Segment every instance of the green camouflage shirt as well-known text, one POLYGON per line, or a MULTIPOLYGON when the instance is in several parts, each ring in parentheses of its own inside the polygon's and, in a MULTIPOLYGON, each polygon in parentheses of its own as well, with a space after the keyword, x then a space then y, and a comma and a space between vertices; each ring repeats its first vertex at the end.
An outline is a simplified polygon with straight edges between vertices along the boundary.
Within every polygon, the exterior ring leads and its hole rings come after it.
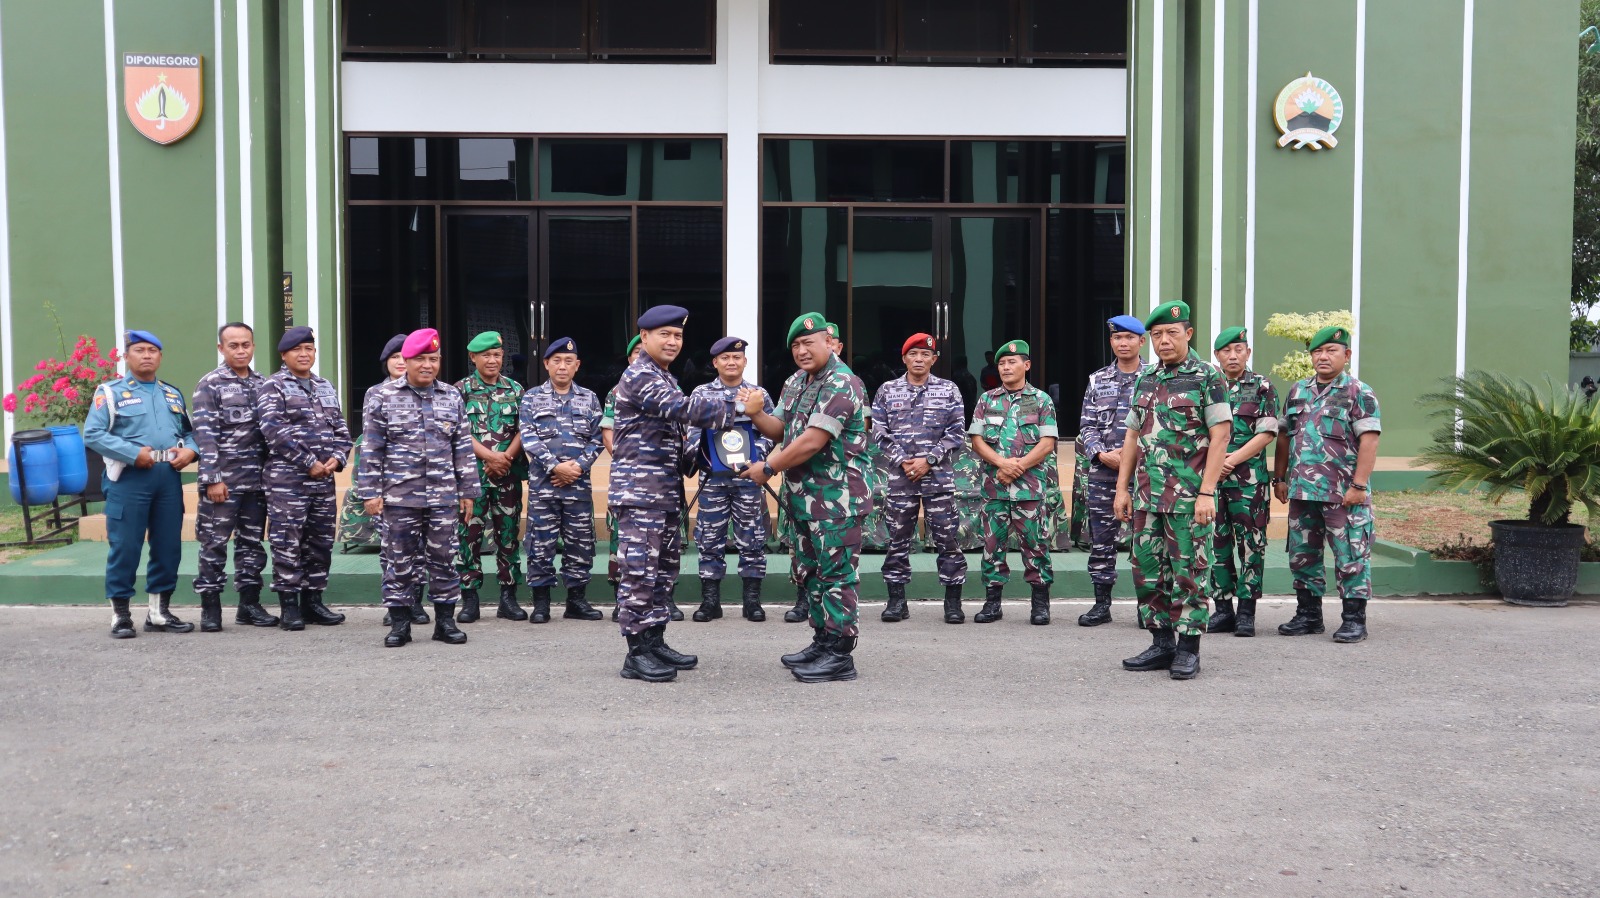
POLYGON ((615 399, 616 389, 614 388, 608 392, 604 401, 601 420, 598 426, 602 429, 614 429, 615 409, 615 399))
POLYGON ((795 519, 804 521, 862 517, 870 512, 872 504, 865 477, 869 440, 864 409, 867 401, 851 370, 834 355, 817 375, 789 379, 772 414, 784 423, 783 446, 788 446, 810 427, 822 429, 833 437, 809 460, 783 472, 791 497, 789 505, 795 519))
POLYGON ((1290 391, 1284 416, 1284 437, 1290 440, 1288 483, 1289 498, 1321 502, 1340 502, 1352 483, 1361 434, 1381 431, 1379 404, 1370 387, 1342 372, 1333 382, 1319 386, 1314 376, 1297 382, 1290 391))
POLYGON ((1133 389, 1134 399, 1127 420, 1128 428, 1138 435, 1139 459, 1134 471, 1136 481, 1132 498, 1135 509, 1162 513, 1193 514, 1195 500, 1202 482, 1210 442, 1209 427, 1232 421, 1226 379, 1219 369, 1201 360, 1192 350, 1186 359, 1174 366, 1158 365, 1141 375, 1133 389))
MULTIPOLYGON (((1253 371, 1245 370, 1237 380, 1227 382, 1229 401, 1233 416, 1232 428, 1228 448, 1229 453, 1240 450, 1252 439, 1262 433, 1277 433, 1279 429, 1277 392, 1269 379, 1253 371)), ((1266 458, 1271 448, 1258 453, 1223 479, 1224 484, 1232 486, 1246 486, 1265 485, 1269 480, 1266 458)))
MULTIPOLYGON (((1049 394, 1025 383, 1022 388, 1014 392, 1001 387, 988 391, 977 399, 968 433, 980 437, 1002 458, 1020 458, 1031 452, 1042 438, 1058 436, 1056 411, 1049 394)), ((1045 498, 1046 485, 1042 474, 1055 460, 1047 458, 1044 462, 1030 469, 1010 484, 1001 484, 992 466, 984 465, 983 494, 986 498, 1013 501, 1041 500, 1045 498)))
MULTIPOLYGON (((520 402, 524 391, 519 383, 503 374, 495 385, 486 384, 478 373, 474 372, 454 385, 463 397, 471 437, 494 451, 505 451, 519 431, 520 402)), ((526 455, 520 452, 511 469, 511 479, 527 479, 526 455)), ((479 476, 483 477, 482 460, 477 460, 479 476)))

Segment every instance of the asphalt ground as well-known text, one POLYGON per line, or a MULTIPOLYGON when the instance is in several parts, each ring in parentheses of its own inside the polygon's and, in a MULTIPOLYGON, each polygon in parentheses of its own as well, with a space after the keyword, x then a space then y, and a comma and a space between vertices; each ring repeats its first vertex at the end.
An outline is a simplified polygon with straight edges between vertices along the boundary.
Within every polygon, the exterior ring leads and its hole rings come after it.
POLYGON ((109 609, 0 606, 0 894, 145 896, 660 895, 1489 896, 1600 895, 1600 688, 1589 638, 1600 628, 1600 603, 1527 610, 1491 600, 1374 602, 1369 641, 1353 646, 1274 634, 1292 609, 1282 600, 1263 603, 1260 638, 1205 637, 1200 678, 1186 683, 1119 668, 1148 642, 1119 601, 1114 624, 1086 630, 1071 623, 1086 603, 1056 602, 1054 626, 1029 626, 1024 603, 1008 603, 1004 621, 946 626, 933 604, 914 604, 912 620, 887 626, 865 605, 856 682, 803 686, 776 662, 809 638, 804 626, 738 620, 672 625, 668 641, 702 660, 671 685, 620 680, 623 643, 610 621, 470 624, 465 647, 422 640, 397 651, 381 648, 381 609, 355 608, 347 625, 296 633, 235 627, 228 607, 224 633, 107 638, 109 609))

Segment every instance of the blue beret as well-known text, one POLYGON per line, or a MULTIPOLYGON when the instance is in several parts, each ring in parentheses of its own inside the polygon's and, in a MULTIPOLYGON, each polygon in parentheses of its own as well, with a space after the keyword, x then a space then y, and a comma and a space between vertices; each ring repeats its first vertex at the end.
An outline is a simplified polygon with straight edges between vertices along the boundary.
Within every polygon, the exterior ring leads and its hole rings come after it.
POLYGON ((687 309, 673 305, 662 305, 650 308, 640 315, 637 322, 639 328, 647 330, 670 326, 685 327, 689 313, 687 309))
POLYGON ((314 334, 312 328, 305 326, 296 326, 288 329, 277 344, 277 351, 281 353, 286 352, 303 343, 314 343, 314 334))
POLYGON ((568 337, 563 337, 551 342, 544 352, 542 357, 547 360, 553 355, 559 353, 570 353, 577 354, 576 345, 574 341, 568 337))
POLYGON ((126 348, 138 343, 149 343, 153 345, 158 349, 164 349, 162 342, 154 335, 148 331, 140 330, 128 330, 124 336, 124 347, 126 348))
POLYGON ((1147 330, 1139 319, 1130 315, 1119 315, 1108 319, 1108 325, 1111 333, 1125 332, 1143 336, 1147 330))
POLYGON ((727 336, 714 343, 709 351, 712 358, 727 352, 744 352, 747 342, 741 338, 731 336, 727 336))
POLYGON ((403 333, 394 336, 386 343, 380 355, 380 364, 386 364, 389 358, 395 354, 400 352, 408 335, 403 333))

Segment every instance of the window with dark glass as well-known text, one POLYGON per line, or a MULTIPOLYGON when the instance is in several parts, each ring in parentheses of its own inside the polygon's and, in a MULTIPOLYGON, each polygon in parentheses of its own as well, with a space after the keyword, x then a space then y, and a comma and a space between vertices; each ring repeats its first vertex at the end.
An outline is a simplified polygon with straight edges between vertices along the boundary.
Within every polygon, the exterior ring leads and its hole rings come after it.
POLYGON ((594 0, 596 25, 591 50, 595 55, 614 54, 648 55, 663 54, 708 54, 712 52, 714 39, 712 28, 714 13, 710 0, 594 0))
POLYGON ((772 10, 773 55, 780 58, 790 54, 801 56, 882 56, 889 50, 888 0, 774 0, 772 10))
POLYGON ((580 58, 584 55, 587 26, 586 0, 475 0, 472 11, 472 24, 467 51, 491 54, 546 53, 559 58, 580 58))
POLYGON ((769 139, 764 142, 764 194, 767 201, 806 202, 937 202, 944 200, 944 145, 942 141, 769 139))
POLYGON ((405 52, 448 51, 458 44, 457 24, 459 12, 459 0, 345 0, 345 46, 351 49, 371 49, 405 52))
POLYGON ((954 60, 977 57, 997 60, 1014 55, 1013 12, 1010 4, 991 0, 899 0, 900 61, 931 61, 954 60))
POLYGON ((1072 65, 1117 62, 1127 58, 1126 0, 770 0, 771 54, 774 62, 807 63, 836 61, 860 64, 1072 65))
POLYGON ((1022 55, 1031 57, 1084 58, 1125 58, 1127 43, 1127 3, 1108 0, 1023 0, 1022 55))
POLYGON ((402 55, 421 58, 560 60, 606 61, 614 58, 637 62, 657 58, 678 62, 713 60, 716 0, 344 0, 344 50, 354 58, 402 55))

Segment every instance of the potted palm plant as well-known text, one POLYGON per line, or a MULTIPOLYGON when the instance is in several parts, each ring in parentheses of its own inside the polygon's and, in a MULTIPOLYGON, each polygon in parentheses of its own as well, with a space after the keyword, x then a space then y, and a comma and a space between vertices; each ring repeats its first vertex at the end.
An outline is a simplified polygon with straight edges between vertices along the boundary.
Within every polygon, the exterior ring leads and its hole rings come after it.
POLYGON ((1548 383, 1543 390, 1525 381, 1496 373, 1476 371, 1451 380, 1449 390, 1423 396, 1421 401, 1438 423, 1430 442, 1413 464, 1433 467, 1432 479, 1447 488, 1485 489, 1487 498, 1496 504, 1513 492, 1521 492, 1529 501, 1526 520, 1492 520, 1494 573, 1502 597, 1513 604, 1563 606, 1575 590, 1586 530, 1570 521, 1574 506, 1581 503, 1592 516, 1600 512, 1600 406, 1580 390, 1548 383))

